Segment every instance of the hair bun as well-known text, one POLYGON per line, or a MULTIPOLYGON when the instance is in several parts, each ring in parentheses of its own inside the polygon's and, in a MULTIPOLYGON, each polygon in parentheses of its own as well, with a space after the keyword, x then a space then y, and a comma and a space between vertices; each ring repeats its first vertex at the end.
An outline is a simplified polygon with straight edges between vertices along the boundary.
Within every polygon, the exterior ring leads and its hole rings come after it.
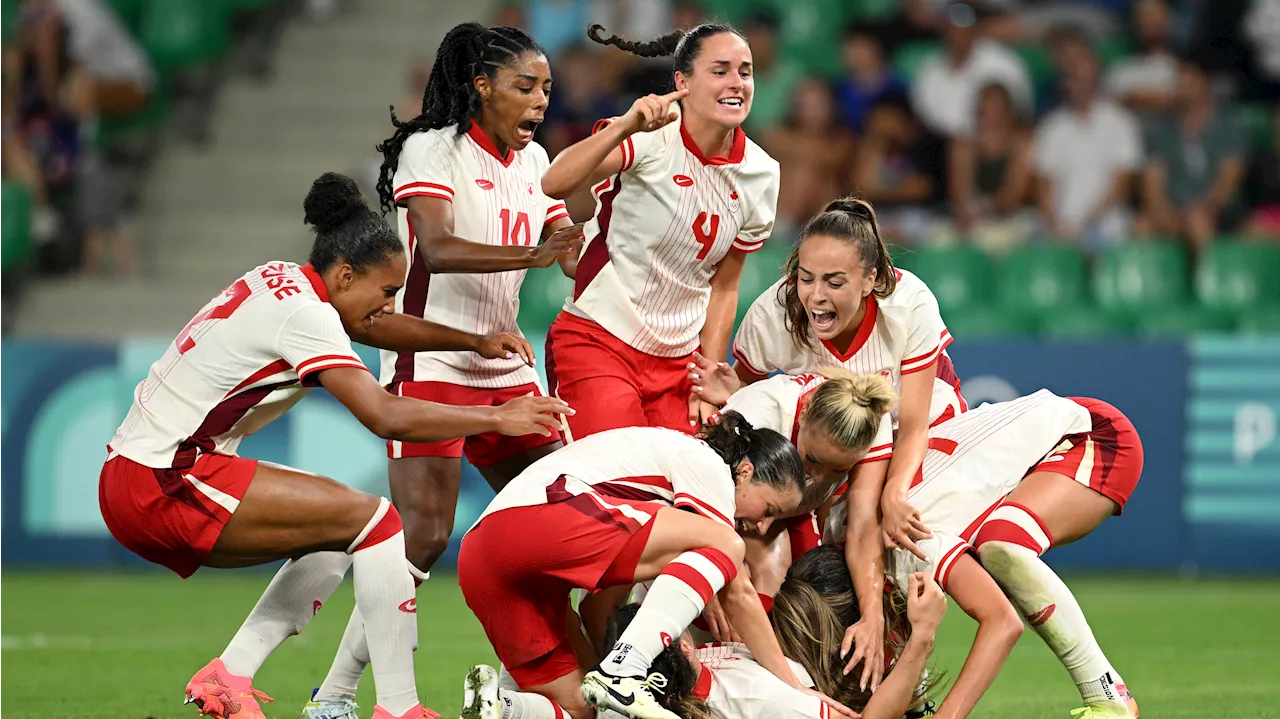
POLYGON ((357 183, 350 177, 337 173, 330 172, 324 174, 315 180, 304 201, 304 220, 318 232, 323 233, 337 228, 368 207, 361 194, 357 183))
POLYGON ((874 212, 869 204, 864 200, 846 197, 835 200, 826 205, 823 212, 831 212, 835 211, 848 213, 858 217, 874 220, 874 212))

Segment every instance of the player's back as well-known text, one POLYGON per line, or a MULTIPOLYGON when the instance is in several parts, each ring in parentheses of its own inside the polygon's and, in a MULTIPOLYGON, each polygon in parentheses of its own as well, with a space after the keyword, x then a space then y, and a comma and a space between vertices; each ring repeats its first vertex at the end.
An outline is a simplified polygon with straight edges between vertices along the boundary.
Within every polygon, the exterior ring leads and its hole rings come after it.
POLYGON ((303 396, 302 381, 317 371, 342 366, 364 367, 351 349, 336 311, 328 303, 323 283, 314 271, 288 262, 272 262, 249 271, 202 308, 150 368, 147 376, 135 389, 133 406, 111 442, 112 450, 143 465, 160 468, 190 466, 200 452, 234 453, 240 439, 280 416, 303 396), (297 340, 299 334, 312 339, 297 340))
MULTIPOLYGON (((725 719, 788 719, 792 717, 808 717, 820 719, 826 715, 821 701, 788 685, 756 661, 745 644, 738 642, 715 642, 697 647, 697 656, 705 671, 709 672, 710 682, 705 688, 707 705, 725 719)), ((790 668, 803 685, 813 688, 814 682, 803 666, 791 659, 787 659, 790 668)))

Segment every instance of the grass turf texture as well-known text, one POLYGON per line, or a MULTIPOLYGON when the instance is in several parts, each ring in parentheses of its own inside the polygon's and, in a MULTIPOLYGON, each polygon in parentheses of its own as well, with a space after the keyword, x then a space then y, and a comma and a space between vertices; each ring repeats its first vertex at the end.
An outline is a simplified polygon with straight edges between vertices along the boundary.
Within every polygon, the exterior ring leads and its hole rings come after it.
MULTIPOLYGON (((181 706, 185 681, 223 648, 270 579, 267 573, 205 571, 185 582, 166 574, 83 574, 7 572, 3 576, 3 707, 5 719, 68 717, 111 719, 195 719, 195 708, 181 706)), ((1074 578, 1070 581, 1105 649, 1138 697, 1144 718, 1163 719, 1223 717, 1249 719, 1280 716, 1280 655, 1274 647, 1280 636, 1280 583, 1263 579, 1182 582, 1171 579, 1074 578)), ((481 629, 464 604, 453 576, 441 573, 418 590, 420 647, 416 655, 418 690, 424 702, 450 719, 459 713, 465 672, 474 663, 495 661, 481 629)), ((254 684, 277 700, 264 708, 271 719, 295 717, 328 668, 353 602, 348 581, 301 636, 289 639, 261 669, 254 684)), ((972 715, 988 719, 1065 719, 1080 700, 1064 669, 1031 631, 1027 631, 1000 676, 972 715)), ((976 626, 953 605, 943 626, 935 654, 935 665, 955 677, 976 626)), ((370 674, 366 674, 359 698, 363 717, 371 715, 374 701, 370 674)))

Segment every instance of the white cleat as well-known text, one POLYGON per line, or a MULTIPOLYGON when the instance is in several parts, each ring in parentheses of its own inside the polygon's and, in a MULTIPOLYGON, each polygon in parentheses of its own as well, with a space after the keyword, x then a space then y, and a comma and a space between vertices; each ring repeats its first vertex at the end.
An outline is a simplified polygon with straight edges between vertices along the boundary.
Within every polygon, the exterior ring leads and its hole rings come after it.
POLYGON ((459 719, 501 719, 503 711, 499 694, 499 672, 488 665, 476 665, 467 674, 464 686, 464 702, 459 719))
POLYGON ((596 668, 586 674, 582 686, 582 691, 587 703, 598 708, 610 709, 635 719, 681 719, 678 715, 661 706, 654 693, 661 694, 667 685, 667 678, 661 674, 653 673, 645 677, 613 677, 596 668))
POLYGON ((301 714, 301 719, 361 719, 355 710, 359 707, 352 697, 335 697, 327 699, 309 701, 304 707, 301 714))

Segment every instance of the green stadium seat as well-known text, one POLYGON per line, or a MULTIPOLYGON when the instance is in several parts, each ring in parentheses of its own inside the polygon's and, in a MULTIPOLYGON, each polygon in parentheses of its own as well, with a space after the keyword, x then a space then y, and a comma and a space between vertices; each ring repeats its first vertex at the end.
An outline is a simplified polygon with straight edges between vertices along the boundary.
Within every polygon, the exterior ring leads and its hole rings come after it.
POLYGON ((17 183, 4 182, 0 190, 0 236, 0 268, 8 272, 31 257, 32 251, 30 228, 31 210, 31 198, 26 189, 17 183))
MULTIPOLYGON (((545 333, 560 311, 566 298, 573 293, 573 280, 564 276, 557 264, 552 267, 532 270, 527 273, 520 292, 519 325, 531 333, 545 333)), ((536 352, 541 356, 541 347, 535 347, 536 352)))
POLYGON ((140 35, 144 15, 150 0, 106 0, 106 3, 128 29, 136 36, 140 35))
POLYGON ((739 325, 743 317, 753 302, 782 276, 783 269, 791 253, 793 246, 784 242, 774 244, 770 241, 760 250, 754 253, 747 258, 739 284, 739 292, 735 326, 739 325))
POLYGON ((1049 82, 1058 72, 1052 55, 1048 47, 1041 43, 1029 43, 1015 46, 1014 50, 1023 61, 1029 73, 1033 86, 1040 86, 1049 82))
POLYGON ((912 269, 930 288, 944 310, 984 304, 989 300, 992 274, 991 264, 987 255, 978 249, 966 245, 940 248, 922 247, 912 260, 912 269))
POLYGON ((913 83, 918 73, 922 68, 926 60, 942 51, 942 42, 933 40, 922 40, 906 43, 893 53, 892 63, 894 68, 908 83, 913 83))
POLYGON ((140 32, 140 40, 159 70, 163 73, 174 69, 207 64, 221 56, 230 45, 230 20, 220 3, 167 0, 150 0, 143 15, 140 32))
POLYGON ((846 0, 808 0, 802 3, 791 0, 775 0, 775 7, 781 19, 780 36, 782 52, 788 57, 800 63, 809 71, 827 77, 832 77, 841 71, 841 56, 840 51, 846 14, 846 0))
POLYGON ((1238 120, 1243 131, 1250 144, 1251 149, 1262 150, 1271 149, 1274 144, 1275 136, 1274 120, 1275 114, 1275 107, 1264 104, 1242 104, 1238 109, 1238 120))
POLYGON ((962 342, 968 340, 990 337, 1022 336, 1030 334, 1034 326, 1029 316, 1021 313, 1010 313, 994 307, 972 306, 943 313, 943 319, 953 337, 962 342))
POLYGON ((1099 305, 1112 310, 1129 311, 1183 304, 1189 299, 1187 262, 1184 250, 1178 245, 1170 242, 1136 242, 1112 247, 1101 257, 1093 275, 1093 291, 1099 305))
POLYGON ((1049 310, 1059 307, 1086 304, 1086 275, 1084 257, 1075 246, 1059 245, 1042 246, 1030 245, 1012 251, 1004 263, 999 281, 999 300, 1008 312, 1039 316, 1049 310))
POLYGON ((1080 305, 1055 308, 1044 313, 1039 319, 1038 325, 1042 336, 1059 339, 1081 339, 1099 337, 1112 337, 1131 334, 1133 326, 1132 320, 1127 313, 1117 312, 1093 305, 1080 305))
POLYGON ((20 0, 4 0, 0 6, 0 35, 2 35, 3 44, 6 48, 16 39, 17 35, 19 12, 19 4, 20 0))
POLYGON ((1232 327, 1232 319, 1230 314, 1204 307, 1192 305, 1185 307, 1151 311, 1142 315, 1137 322, 1137 328, 1140 335, 1154 338, 1175 337, 1201 333, 1220 333, 1229 331, 1232 327))
POLYGON ((1216 310, 1236 311, 1254 306, 1280 304, 1280 246, 1240 241, 1221 240, 1204 252, 1197 269, 1196 278, 1196 292, 1202 304, 1216 310))
POLYGON ((1128 37, 1120 36, 1100 41, 1095 46, 1095 53, 1104 67, 1109 67, 1118 60, 1133 53, 1131 41, 1128 37))
POLYGON ((848 20, 854 20, 866 22, 887 20, 900 10, 900 0, 850 0, 848 8, 848 20))
POLYGON ((1258 307, 1241 314, 1237 327, 1240 333, 1250 335, 1280 336, 1280 307, 1258 307))

